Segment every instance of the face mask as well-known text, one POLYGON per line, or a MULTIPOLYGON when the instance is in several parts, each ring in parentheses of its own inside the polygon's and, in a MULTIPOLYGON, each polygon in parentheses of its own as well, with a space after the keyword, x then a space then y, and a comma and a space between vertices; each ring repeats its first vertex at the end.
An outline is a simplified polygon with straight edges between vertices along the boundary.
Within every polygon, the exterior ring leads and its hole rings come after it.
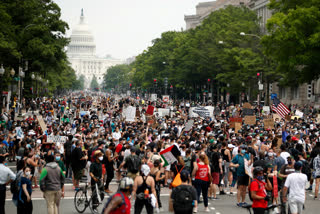
POLYGON ((241 152, 243 154, 247 153, 246 152, 246 150, 242 149, 241 152))
POLYGON ((29 177, 31 173, 30 171, 29 171, 25 173, 27 177, 29 177))
POLYGON ((256 178, 261 181, 264 179, 264 176, 257 176, 256 178))
POLYGON ((56 161, 58 161, 62 158, 59 156, 58 156, 56 157, 56 161))
POLYGON ((98 158, 101 162, 103 160, 103 156, 101 156, 98 158))
POLYGON ((111 140, 112 138, 113 137, 108 137, 108 140, 111 140))

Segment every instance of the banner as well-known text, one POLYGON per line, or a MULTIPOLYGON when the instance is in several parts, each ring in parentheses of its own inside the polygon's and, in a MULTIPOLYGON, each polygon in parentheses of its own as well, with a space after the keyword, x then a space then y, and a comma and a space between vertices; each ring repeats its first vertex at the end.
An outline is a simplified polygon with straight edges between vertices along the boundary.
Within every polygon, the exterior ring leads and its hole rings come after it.
POLYGON ((162 158, 164 161, 164 167, 173 163, 177 161, 177 157, 181 155, 180 151, 179 150, 176 145, 173 145, 171 146, 166 149, 161 151, 160 154, 162 158))
POLYGON ((65 143, 67 141, 67 137, 65 136, 54 136, 51 135, 47 136, 47 142, 50 143, 57 143, 57 142, 61 143, 65 143))
POLYGON ((189 110, 189 117, 193 118, 194 117, 203 117, 201 118, 209 117, 213 117, 214 107, 212 106, 208 106, 204 107, 191 107, 189 110))
POLYGON ((124 113, 125 111, 125 116, 126 120, 124 121, 129 122, 133 122, 135 121, 136 111, 136 107, 130 106, 129 106, 125 109, 124 113))

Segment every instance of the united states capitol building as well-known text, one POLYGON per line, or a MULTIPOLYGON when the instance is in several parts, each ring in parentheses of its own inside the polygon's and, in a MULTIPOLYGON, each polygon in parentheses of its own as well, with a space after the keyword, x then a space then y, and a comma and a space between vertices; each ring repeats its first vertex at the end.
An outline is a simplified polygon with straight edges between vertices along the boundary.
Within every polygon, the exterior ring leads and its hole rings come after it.
POLYGON ((96 77, 100 85, 103 81, 103 77, 106 72, 108 68, 115 65, 125 63, 121 60, 113 59, 111 57, 107 57, 103 58, 96 55, 96 46, 95 42, 94 37, 85 19, 84 14, 82 8, 79 24, 72 29, 72 33, 70 39, 71 40, 68 47, 67 52, 68 59, 72 67, 75 71, 78 77, 84 74, 85 80, 85 87, 88 88, 94 75, 96 77))

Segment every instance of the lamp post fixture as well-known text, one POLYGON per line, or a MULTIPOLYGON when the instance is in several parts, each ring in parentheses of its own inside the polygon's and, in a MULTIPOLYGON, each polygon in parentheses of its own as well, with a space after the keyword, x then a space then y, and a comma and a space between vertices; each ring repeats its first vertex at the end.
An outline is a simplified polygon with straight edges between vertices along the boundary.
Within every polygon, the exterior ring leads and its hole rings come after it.
MULTIPOLYGON (((18 116, 21 117, 22 115, 22 108, 21 110, 22 104, 22 93, 23 91, 22 86, 23 88, 22 83, 23 79, 25 76, 25 71, 24 73, 23 68, 19 67, 19 73, 20 81, 19 79, 20 84, 19 99, 19 112, 18 116)), ((26 71, 28 68, 28 64, 26 61, 26 71)))
MULTIPOLYGON (((0 94, 1 92, 0 97, 0 116, 2 113, 3 102, 3 98, 2 94, 3 96, 2 86, 3 84, 0 85, 0 94)), ((2 79, 3 74, 4 76, 5 70, 3 67, 3 64, 1 64, 0 71, 0 81, 1 83, 3 82, 2 79)))
POLYGON ((10 70, 10 74, 12 78, 11 85, 11 104, 13 104, 13 99, 14 101, 13 94, 13 89, 14 79, 15 71, 13 68, 10 70))

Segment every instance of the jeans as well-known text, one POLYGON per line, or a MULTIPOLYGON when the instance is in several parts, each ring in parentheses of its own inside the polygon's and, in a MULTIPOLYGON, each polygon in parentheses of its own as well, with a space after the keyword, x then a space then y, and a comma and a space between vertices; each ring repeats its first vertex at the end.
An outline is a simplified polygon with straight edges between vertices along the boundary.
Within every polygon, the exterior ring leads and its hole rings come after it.
POLYGON ((2 185, 1 183, 0 188, 0 212, 1 214, 5 214, 5 206, 6 192, 6 188, 5 184, 2 185))
POLYGON ((48 212, 48 214, 59 214, 59 205, 61 197, 61 191, 59 190, 57 191, 46 191, 44 192, 44 196, 46 200, 48 212))
POLYGON ((202 193, 202 194, 204 202, 204 206, 207 207, 208 207, 208 193, 209 183, 208 181, 198 180, 200 179, 195 179, 195 182, 194 182, 196 190, 197 190, 197 200, 199 204, 200 197, 201 191, 202 193))
POLYGON ((141 214, 142 210, 145 205, 147 213, 148 214, 153 214, 153 208, 150 202, 149 203, 149 199, 143 199, 143 200, 136 198, 135 204, 134 207, 134 214, 141 214))

